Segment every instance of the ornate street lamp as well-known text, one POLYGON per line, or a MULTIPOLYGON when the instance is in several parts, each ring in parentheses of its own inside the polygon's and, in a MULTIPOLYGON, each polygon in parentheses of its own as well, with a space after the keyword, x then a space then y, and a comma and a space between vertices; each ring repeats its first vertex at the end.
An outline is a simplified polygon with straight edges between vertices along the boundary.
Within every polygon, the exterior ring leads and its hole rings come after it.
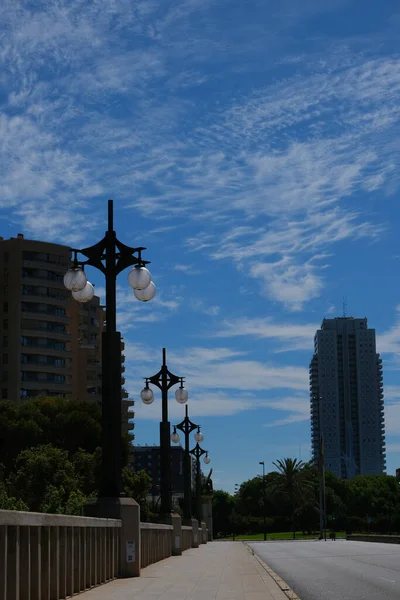
POLYGON ((141 398, 144 404, 150 405, 154 400, 154 394, 148 384, 153 384, 161 390, 162 396, 162 419, 160 423, 160 497, 161 495, 160 510, 161 514, 165 517, 171 513, 172 505, 171 463, 170 424, 168 420, 168 392, 170 388, 179 383, 180 387, 175 392, 176 401, 181 404, 187 403, 188 397, 188 393, 184 385, 184 378, 175 375, 169 371, 166 362, 166 349, 163 347, 163 362, 160 371, 151 377, 145 379, 145 386, 141 393, 141 398))
POLYGON ((197 428, 197 432, 194 436, 196 442, 203 442, 204 437, 199 428, 201 427, 191 421, 188 416, 188 407, 186 404, 185 409, 185 417, 182 422, 175 426, 173 434, 171 436, 171 440, 174 444, 179 442, 179 434, 175 431, 178 429, 183 432, 185 440, 184 481, 184 515, 185 519, 191 519, 192 515, 192 501, 191 503, 192 491, 191 487, 192 473, 191 462, 189 446, 190 442, 190 433, 197 428))
POLYGON ((196 458, 196 517, 199 523, 200 523, 202 519, 201 496, 201 475, 200 460, 203 455, 205 455, 203 461, 207 466, 211 461, 208 452, 200 447, 199 443, 195 444, 197 445, 189 452, 196 458))
POLYGON ((64 276, 64 283, 67 289, 71 291, 74 299, 82 303, 90 301, 94 294, 93 285, 88 281, 84 270, 85 266, 92 266, 104 274, 106 286, 106 327, 102 334, 102 459, 101 482, 99 493, 100 498, 114 499, 120 497, 123 491, 122 482, 123 452, 121 429, 121 404, 122 400, 121 387, 121 333, 116 331, 116 280, 119 273, 129 266, 133 266, 128 276, 128 282, 133 288, 134 294, 139 300, 148 301, 155 296, 155 287, 151 280, 151 276, 146 267, 149 262, 142 259, 142 251, 147 249, 143 247, 132 248, 119 241, 113 228, 113 200, 108 200, 108 228, 103 239, 93 246, 82 249, 71 249, 73 256, 72 266, 64 276), (77 255, 83 255, 87 260, 80 260, 77 255))

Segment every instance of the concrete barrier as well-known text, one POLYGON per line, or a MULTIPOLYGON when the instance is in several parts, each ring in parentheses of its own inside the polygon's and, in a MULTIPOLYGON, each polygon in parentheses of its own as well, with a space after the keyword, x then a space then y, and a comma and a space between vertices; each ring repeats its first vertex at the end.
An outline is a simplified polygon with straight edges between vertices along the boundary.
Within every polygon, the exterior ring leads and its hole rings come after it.
POLYGON ((346 536, 346 539, 350 541, 374 542, 379 543, 385 543, 400 544, 400 535, 386 535, 364 534, 352 534, 346 536))
POLYGON ((192 537, 193 535, 191 526, 182 526, 182 550, 184 551, 189 549, 192 548, 192 537))
POLYGON ((121 521, 110 519, 106 519, 0 510, 0 600, 55 600, 68 597, 114 579, 118 576, 121 521))
POLYGON ((173 547, 173 525, 147 523, 140 523, 141 541, 141 569, 151 564, 165 559, 172 555, 173 547))
POLYGON ((141 523, 139 505, 130 499, 122 498, 116 507, 110 507, 110 514, 120 514, 122 519, 59 515, 0 510, 0 600, 61 600, 120 577, 140 576, 140 569, 174 555, 178 555, 190 548, 195 548, 208 541, 208 530, 205 522, 199 525, 196 519, 192 519, 191 526, 182 526, 181 517, 177 514, 171 515, 171 524, 141 523))

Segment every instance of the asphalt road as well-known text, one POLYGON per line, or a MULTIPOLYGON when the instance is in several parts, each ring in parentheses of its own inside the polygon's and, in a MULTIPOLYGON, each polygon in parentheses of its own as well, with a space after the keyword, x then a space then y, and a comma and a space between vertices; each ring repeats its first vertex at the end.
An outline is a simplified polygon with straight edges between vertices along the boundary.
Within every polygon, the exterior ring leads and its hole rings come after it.
POLYGON ((332 541, 322 541, 262 542, 248 543, 254 552, 268 564, 297 594, 301 600, 400 600, 400 545, 340 540, 332 541))

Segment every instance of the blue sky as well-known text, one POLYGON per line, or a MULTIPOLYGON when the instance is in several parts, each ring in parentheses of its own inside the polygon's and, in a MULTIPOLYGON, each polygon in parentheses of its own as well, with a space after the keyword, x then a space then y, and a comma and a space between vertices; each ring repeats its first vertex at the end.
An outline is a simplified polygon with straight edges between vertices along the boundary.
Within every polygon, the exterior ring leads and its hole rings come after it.
MULTIPOLYGON (((343 296, 347 298, 348 315, 366 317, 376 330, 384 364, 388 458, 388 473, 400 465, 400 356, 399 137, 400 63, 398 49, 400 9, 396 1, 294 0, 213 0, 96 0, 18 2, 5 0, 0 8, 0 175, 1 236, 23 232, 26 237, 84 246, 98 241, 104 232, 108 197, 115 200, 117 236, 127 244, 148 246, 146 254, 159 293, 149 306, 134 301, 124 273, 119 280, 119 326, 126 340, 127 388, 136 402, 136 442, 156 444, 161 407, 159 397, 150 408, 139 403, 140 379, 159 370, 162 346, 167 346, 170 370, 187 377, 191 416, 202 425, 216 486, 232 491, 235 484, 258 474, 261 459, 269 470, 277 457, 310 457, 308 370, 315 331, 324 316, 341 316, 343 296)), ((171 423, 181 420, 184 408, 170 398, 171 423)), ((101 295, 105 282, 93 271, 88 275, 101 295)))

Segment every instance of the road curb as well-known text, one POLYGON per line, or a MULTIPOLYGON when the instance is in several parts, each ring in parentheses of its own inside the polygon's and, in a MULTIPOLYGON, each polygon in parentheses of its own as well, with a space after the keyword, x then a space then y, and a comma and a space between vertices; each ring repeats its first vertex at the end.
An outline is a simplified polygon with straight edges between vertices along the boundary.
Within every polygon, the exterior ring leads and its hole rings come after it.
POLYGON ((262 567, 272 578, 278 586, 285 594, 289 600, 301 600, 298 596, 279 575, 264 562, 254 551, 247 542, 243 541, 243 543, 247 549, 254 557, 262 567))

